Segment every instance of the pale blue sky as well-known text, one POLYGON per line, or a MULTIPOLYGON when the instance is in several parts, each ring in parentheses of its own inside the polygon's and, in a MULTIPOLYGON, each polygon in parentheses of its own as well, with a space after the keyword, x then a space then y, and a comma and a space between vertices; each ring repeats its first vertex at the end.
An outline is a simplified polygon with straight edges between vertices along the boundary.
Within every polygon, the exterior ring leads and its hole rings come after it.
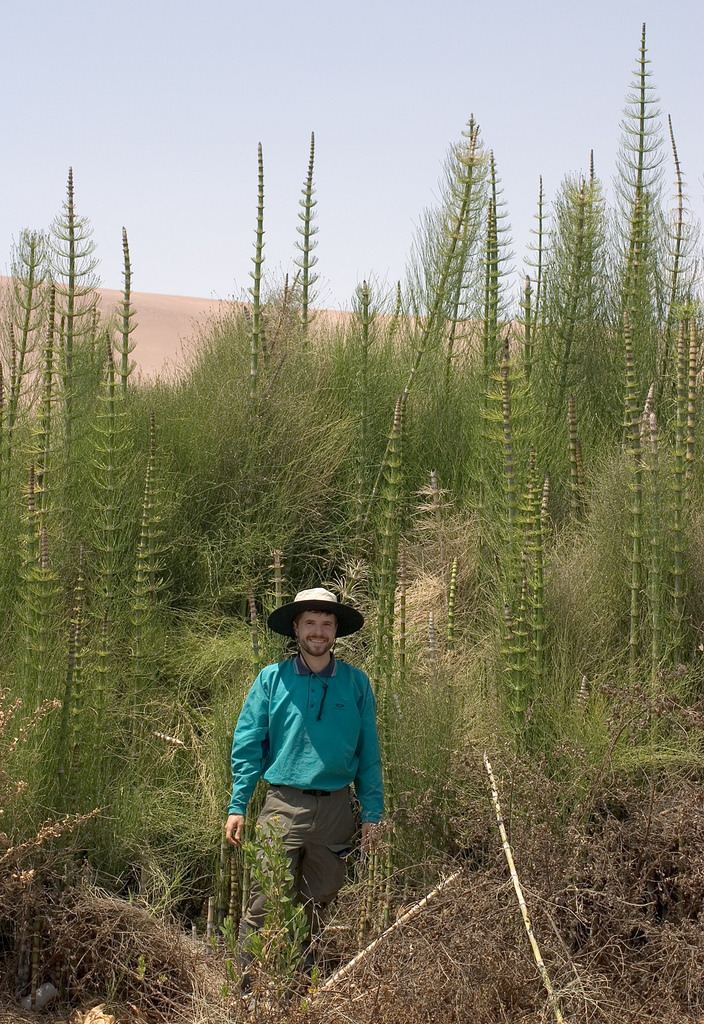
POLYGON ((74 166, 78 209, 92 220, 104 287, 121 287, 121 225, 128 227, 136 290, 219 297, 238 294, 249 285, 256 198, 256 146, 262 141, 265 161, 267 269, 273 273, 289 268, 295 255, 298 200, 307 164, 310 131, 315 129, 321 301, 345 306, 360 279, 370 274, 392 283, 401 276, 419 214, 433 200, 444 154, 473 112, 496 156, 511 222, 517 266, 523 260, 540 172, 550 198, 565 173, 586 167, 590 147, 594 147, 597 172, 609 182, 614 172, 620 118, 637 51, 642 20, 647 22, 649 54, 662 111, 671 113, 694 212, 699 216, 703 208, 704 132, 702 127, 704 7, 701 3, 612 1, 479 4, 465 0, 289 3, 273 0, 245 4, 231 0, 123 0, 119 4, 88 0, 15 2, 3 10, 0 51, 4 122, 0 147, 0 268, 7 265, 11 240, 23 226, 46 227, 61 205, 68 165, 74 166))

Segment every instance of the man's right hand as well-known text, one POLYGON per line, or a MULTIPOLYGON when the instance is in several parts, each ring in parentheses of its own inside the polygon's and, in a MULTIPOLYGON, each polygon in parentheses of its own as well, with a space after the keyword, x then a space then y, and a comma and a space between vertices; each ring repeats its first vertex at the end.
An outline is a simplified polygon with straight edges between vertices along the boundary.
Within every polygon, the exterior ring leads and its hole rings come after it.
POLYGON ((227 819, 225 827, 225 833, 227 841, 232 845, 239 846, 241 842, 244 830, 245 822, 245 816, 240 814, 230 814, 227 819))

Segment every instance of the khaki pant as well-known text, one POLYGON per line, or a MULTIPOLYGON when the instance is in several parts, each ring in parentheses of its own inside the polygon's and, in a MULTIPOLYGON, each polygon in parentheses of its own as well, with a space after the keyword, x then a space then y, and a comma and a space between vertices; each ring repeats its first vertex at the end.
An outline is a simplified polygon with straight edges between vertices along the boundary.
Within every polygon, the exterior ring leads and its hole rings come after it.
MULTIPOLYGON (((260 824, 276 821, 282 831, 284 846, 289 857, 296 896, 305 908, 309 922, 312 926, 317 913, 333 900, 345 880, 346 868, 344 856, 351 846, 356 825, 352 808, 349 787, 320 796, 287 786, 270 786, 258 820, 260 824)), ((253 886, 247 908, 240 925, 240 943, 252 931, 261 928, 265 917, 265 896, 253 886)))

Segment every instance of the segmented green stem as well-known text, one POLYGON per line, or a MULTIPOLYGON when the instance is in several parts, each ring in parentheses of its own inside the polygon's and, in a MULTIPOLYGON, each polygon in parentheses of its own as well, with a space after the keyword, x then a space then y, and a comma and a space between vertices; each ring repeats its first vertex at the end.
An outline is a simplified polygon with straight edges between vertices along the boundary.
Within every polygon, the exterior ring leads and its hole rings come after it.
POLYGON ((132 607, 131 611, 133 638, 132 647, 132 665, 135 684, 135 702, 147 675, 145 658, 147 638, 158 594, 163 584, 161 575, 163 548, 163 533, 156 475, 156 426, 153 410, 150 414, 148 459, 146 468, 139 541, 137 547, 132 596, 132 607))
POLYGON ((620 195, 628 225, 626 244, 622 304, 631 316, 631 326, 640 349, 649 339, 652 327, 652 292, 649 271, 655 249, 653 233, 655 198, 661 160, 661 144, 659 125, 659 111, 656 107, 648 67, 645 24, 643 24, 633 86, 628 96, 624 119, 622 123, 623 139, 619 158, 620 170, 617 188, 620 195))
POLYGON ((50 250, 52 277, 56 290, 56 309, 60 318, 59 371, 63 403, 65 472, 64 479, 65 494, 64 503, 69 521, 76 516, 80 467, 75 455, 74 445, 81 426, 77 421, 77 415, 87 407, 79 401, 87 389, 93 389, 93 378, 85 372, 89 366, 88 361, 81 358, 81 349, 85 348, 94 324, 97 299, 96 261, 91 228, 86 219, 76 213, 73 172, 69 169, 66 193, 62 213, 53 221, 50 238, 50 250))
POLYGON ((43 302, 42 286, 45 278, 45 263, 46 255, 44 238, 37 232, 24 230, 21 234, 12 262, 12 287, 14 303, 20 320, 10 324, 11 334, 11 363, 12 371, 7 413, 8 447, 8 460, 11 459, 13 434, 16 424, 25 383, 30 369, 26 363, 35 346, 34 335, 41 322, 43 302))
MULTIPOLYGON (((379 575, 375 670, 375 676, 385 789, 388 812, 393 813, 396 801, 392 751, 392 690, 395 680, 393 656, 394 613, 399 543, 401 531, 402 467, 402 450, 403 420, 405 401, 402 395, 397 399, 384 472, 383 508, 380 529, 381 543, 379 575)), ((390 843, 386 866, 387 872, 392 871, 390 843)))
POLYGON ((538 224, 535 232, 537 236, 535 268, 535 299, 533 321, 535 325, 540 325, 543 308, 542 304, 543 296, 543 274, 544 252, 545 222, 545 208, 543 178, 540 174, 536 219, 538 224))
POLYGON ((545 584, 544 580, 545 538, 547 515, 547 477, 540 487, 534 466, 531 474, 533 478, 530 485, 529 512, 530 517, 527 541, 527 550, 532 562, 530 605, 530 621, 532 640, 531 658, 532 670, 532 683, 535 693, 543 693, 545 681, 545 584))
POLYGON ((503 450, 503 465, 504 483, 507 517, 509 532, 513 531, 517 518, 517 484, 515 466, 512 412, 511 377, 511 363, 508 333, 504 341, 501 372, 502 418, 503 450))
POLYGON ((313 268, 317 263, 317 257, 312 253, 316 246, 315 235, 318 229, 313 224, 314 212, 317 202, 314 198, 314 190, 313 180, 315 153, 315 137, 312 131, 311 136, 308 169, 304 184, 302 197, 299 203, 301 208, 298 215, 301 222, 297 229, 302 238, 298 245, 301 255, 297 263, 301 271, 301 328, 304 345, 307 341, 308 330, 312 317, 310 311, 313 286, 317 280, 317 275, 313 273, 313 268))
POLYGON ((564 409, 564 403, 573 347, 576 336, 580 305, 584 287, 586 283, 585 265, 589 257, 589 229, 588 221, 592 197, 592 192, 583 179, 578 188, 573 191, 571 196, 574 207, 574 236, 572 241, 571 264, 568 280, 568 296, 564 318, 561 327, 561 338, 563 347, 561 355, 559 387, 556 410, 564 409))
POLYGON ((276 549, 272 552, 272 565, 269 567, 272 569, 274 608, 279 607, 283 602, 284 587, 283 566, 283 551, 276 549))
POLYGON ((394 416, 384 468, 384 482, 382 520, 380 529, 381 541, 379 576, 379 588, 376 647, 377 679, 386 699, 386 687, 382 680, 388 680, 392 662, 392 644, 398 549, 400 530, 399 514, 402 489, 402 440, 404 405, 404 397, 400 395, 396 402, 394 416))
POLYGON ((264 260, 264 172, 262 146, 258 143, 258 187, 257 220, 255 240, 255 254, 253 258, 254 270, 250 273, 254 283, 250 291, 252 298, 252 313, 250 343, 250 400, 255 401, 257 397, 258 385, 259 357, 265 346, 265 338, 262 307, 262 268, 264 260))
POLYGON ((52 413, 54 401, 53 389, 54 379, 54 343, 55 321, 55 291, 51 286, 43 357, 42 376, 42 395, 36 446, 37 472, 37 488, 39 492, 40 509, 42 516, 46 516, 49 506, 49 470, 52 441, 52 413))
POLYGON ((684 207, 684 181, 677 150, 671 117, 668 113, 667 121, 675 170, 675 183, 676 205, 673 237, 672 260, 670 275, 669 297, 660 368, 661 390, 669 370, 670 355, 677 316, 677 304, 680 287, 681 265, 683 259, 685 238, 684 207))
POLYGON ((455 634, 455 622, 456 600, 458 569, 458 558, 454 557, 451 566, 448 593, 448 608, 447 631, 446 642, 447 650, 451 652, 454 648, 455 634))
POLYGON ((644 465, 649 481, 651 517, 650 526, 650 548, 649 585, 648 589, 652 630, 651 655, 651 679, 655 687, 661 666, 662 654, 663 619, 662 596, 662 564, 660 506, 662 498, 660 484, 658 433, 656 413, 651 410, 647 415, 648 437, 647 453, 644 465))
MULTIPOLYGON (((484 306, 482 324, 482 340, 483 360, 485 379, 489 376, 496 361, 498 338, 499 276, 498 242, 496 204, 494 195, 492 195, 488 205, 484 265, 484 306)), ((494 178, 492 157, 492 181, 494 178)))
POLYGON ((504 642, 504 668, 507 684, 507 705, 512 727, 518 735, 522 730, 529 701, 529 635, 527 621, 528 583, 524 575, 521 581, 518 607, 515 615, 511 615, 509 607, 505 605, 505 622, 506 634, 504 642))
POLYGON ((358 380, 359 402, 359 445, 357 451, 357 508, 358 534, 361 534, 366 485, 365 469, 368 452, 369 434, 369 359, 371 339, 371 329, 375 316, 371 308, 370 290, 367 282, 363 281, 357 289, 355 299, 355 316, 358 326, 360 343, 359 348, 359 365, 358 380))
POLYGON ((692 316, 689 326, 688 383, 687 414, 687 432, 685 464, 685 488, 689 498, 694 471, 696 444, 697 412, 697 392, 698 388, 697 375, 699 355, 699 347, 696 322, 692 316))
POLYGON ((48 533, 37 504, 35 467, 31 465, 28 482, 24 557, 22 571, 22 584, 19 614, 23 636, 20 658, 27 698, 33 703, 39 696, 45 698, 54 692, 55 665, 51 655, 58 604, 58 583, 50 562, 48 533))
POLYGON ((398 674, 400 691, 404 692, 407 665, 406 654, 407 629, 406 622, 406 565, 405 552, 403 548, 399 549, 398 563, 397 586, 398 598, 398 610, 397 614, 398 636, 398 674))
POLYGON ((584 479, 580 438, 579 440, 576 410, 576 405, 574 397, 570 396, 568 402, 568 427, 569 449, 570 481, 570 508, 573 515, 577 516, 581 514, 583 508, 584 492, 584 479))
POLYGON ((671 571, 676 650, 681 643, 684 619, 686 594, 684 570, 685 552, 684 513, 686 501, 686 478, 687 430, 689 395, 689 348, 685 322, 681 322, 677 341, 675 440, 673 458, 672 487, 672 560, 671 571))
POLYGON ((474 206, 473 196, 478 182, 482 181, 483 158, 479 148, 479 127, 471 117, 466 134, 466 142, 455 153, 462 169, 461 180, 466 191, 467 201, 462 204, 463 212, 463 220, 457 224, 459 239, 455 260, 453 291, 450 304, 448 337, 446 349, 445 372, 445 388, 449 387, 453 365, 455 344, 460 317, 463 290, 466 286, 466 271, 469 254, 474 238, 473 222, 474 206))
POLYGON ((643 499, 642 456, 639 414, 630 317, 624 310, 623 332, 625 359, 624 422, 630 466, 629 491, 630 495, 629 504, 631 546, 630 553, 630 607, 628 648, 629 652, 629 669, 631 676, 635 675, 638 651, 641 583, 642 575, 643 499))
POLYGON ((124 402, 117 386, 111 340, 106 340, 106 369, 99 400, 94 433, 94 541, 98 598, 97 605, 101 619, 97 657, 97 680, 101 712, 104 708, 103 697, 113 679, 114 669, 112 643, 117 585, 119 572, 127 556, 127 541, 129 534, 122 508, 129 443, 126 432, 124 402))
POLYGON ((132 322, 135 314, 131 301, 131 291, 132 273, 127 232, 124 226, 122 232, 123 266, 123 293, 120 324, 120 342, 118 346, 120 357, 120 381, 123 397, 127 395, 128 380, 135 367, 135 362, 130 360, 130 355, 136 345, 131 340, 131 336, 137 325, 132 322))
POLYGON ((84 548, 81 544, 79 551, 78 572, 74 589, 72 610, 69 628, 67 664, 62 705, 59 773, 62 799, 65 805, 69 799, 72 773, 77 769, 80 750, 81 721, 84 705, 83 667, 84 659, 83 641, 85 594, 84 548))
POLYGON ((522 301, 523 321, 524 330, 523 337, 523 363, 526 379, 529 383, 531 373, 533 358, 533 335, 532 302, 532 290, 530 277, 526 274, 525 279, 522 301))
POLYGON ((247 593, 247 600, 249 616, 254 674, 256 675, 262 667, 259 634, 258 614, 254 592, 250 587, 247 593))

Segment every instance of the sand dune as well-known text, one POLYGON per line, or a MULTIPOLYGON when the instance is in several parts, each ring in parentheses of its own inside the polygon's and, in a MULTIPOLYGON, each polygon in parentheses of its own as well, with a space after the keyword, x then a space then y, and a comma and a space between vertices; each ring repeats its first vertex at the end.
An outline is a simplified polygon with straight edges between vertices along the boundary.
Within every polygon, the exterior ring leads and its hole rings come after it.
MULTIPOLYGON (((133 292, 131 298, 135 315, 133 321, 136 325, 132 338, 135 346, 132 356, 136 364, 136 373, 143 378, 151 377, 183 363, 189 346, 183 344, 193 337, 209 318, 217 315, 231 306, 230 302, 206 298, 139 292, 133 292)), ((119 308, 122 301, 122 292, 110 289, 98 289, 100 308, 103 318, 107 319, 119 308)), ((0 276, 0 302, 9 289, 10 278, 0 276)))
MULTIPOLYGON (((147 379, 184 365, 192 348, 191 341, 196 344, 199 333, 209 320, 225 313, 240 304, 232 300, 220 300, 197 297, 140 292, 133 292, 131 296, 135 328, 131 338, 135 346, 132 354, 137 378, 147 379)), ((351 313, 327 309, 318 309, 313 312, 314 331, 319 336, 335 330, 349 321, 351 313)), ((118 317, 122 301, 122 291, 110 289, 98 289, 99 305, 103 320, 108 321, 111 316, 118 317)), ((0 307, 10 286, 10 278, 0 276, 0 307)))
MULTIPOLYGON (((150 377, 183 363, 186 354, 184 343, 194 336, 206 321, 231 306, 230 302, 203 298, 139 292, 133 292, 131 299, 135 312, 134 321, 137 325, 132 336, 135 346, 132 356, 136 364, 136 372, 143 377, 150 377)), ((106 318, 122 304, 122 294, 119 290, 99 289, 100 310, 106 318)))

